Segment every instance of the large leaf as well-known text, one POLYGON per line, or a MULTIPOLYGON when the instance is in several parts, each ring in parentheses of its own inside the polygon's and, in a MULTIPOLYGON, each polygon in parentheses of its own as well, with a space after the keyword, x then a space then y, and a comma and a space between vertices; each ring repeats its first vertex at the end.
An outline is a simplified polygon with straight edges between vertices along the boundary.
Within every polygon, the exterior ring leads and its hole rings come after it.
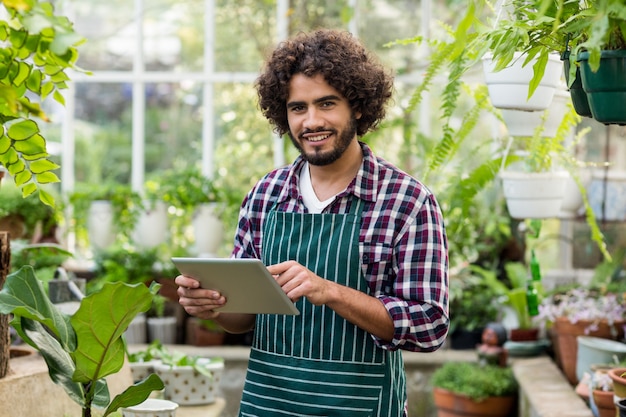
POLYGON ((0 293, 0 314, 12 314, 30 319, 41 323, 55 335, 65 350, 72 351, 76 348, 76 337, 68 316, 60 312, 48 298, 41 282, 35 276, 32 266, 27 265, 22 267, 17 271, 8 275, 4 287, 0 293))
POLYGON ((22 317, 17 316, 12 322, 13 326, 18 332, 22 338, 38 350, 41 354, 46 362, 51 380, 58 385, 62 386, 71 399, 84 408, 85 406, 83 385, 72 380, 75 367, 74 363, 69 353, 65 351, 56 338, 51 335, 41 323, 22 317))
POLYGON ((72 355, 76 364, 75 381, 86 382, 95 381, 120 370, 123 364, 125 356, 125 347, 122 335, 136 315, 141 312, 145 312, 152 306, 152 296, 158 290, 158 286, 154 286, 149 289, 143 284, 132 285, 120 282, 106 283, 101 290, 84 298, 78 310, 71 318, 71 323, 76 332, 77 340, 77 349, 72 355))
POLYGON ((147 399, 152 391, 164 389, 164 385, 159 376, 153 373, 151 374, 143 380, 136 383, 114 398, 106 410, 103 416, 104 417, 122 407, 127 407, 139 404, 147 399))

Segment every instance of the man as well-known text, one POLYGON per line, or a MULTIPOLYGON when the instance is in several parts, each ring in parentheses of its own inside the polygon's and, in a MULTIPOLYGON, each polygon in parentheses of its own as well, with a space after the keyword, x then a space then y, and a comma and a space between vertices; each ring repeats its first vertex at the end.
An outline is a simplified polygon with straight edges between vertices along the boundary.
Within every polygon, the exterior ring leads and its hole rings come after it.
POLYGON ((217 320, 229 332, 244 332, 254 328, 254 337, 240 411, 240 416, 405 416, 407 399, 401 349, 428 352, 438 349, 445 339, 449 325, 448 310, 447 242, 441 213, 433 194, 422 184, 385 161, 374 156, 369 147, 357 139, 381 122, 393 89, 393 78, 348 32, 321 30, 299 35, 278 45, 256 83, 262 112, 280 135, 287 133, 301 154, 292 165, 274 170, 259 181, 243 200, 232 257, 261 259, 302 314, 297 316, 221 314, 212 310, 228 301, 216 291, 200 289, 192 277, 178 276, 180 303, 190 315, 217 320))

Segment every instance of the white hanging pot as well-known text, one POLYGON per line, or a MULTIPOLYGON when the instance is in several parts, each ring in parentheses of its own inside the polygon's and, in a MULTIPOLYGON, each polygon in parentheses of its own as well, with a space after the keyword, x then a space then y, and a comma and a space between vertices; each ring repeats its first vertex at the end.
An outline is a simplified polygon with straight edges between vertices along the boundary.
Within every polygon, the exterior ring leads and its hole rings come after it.
POLYGON ((549 108, 543 111, 528 111, 508 109, 502 109, 501 112, 503 118, 509 135, 516 137, 532 137, 537 127, 543 125, 543 129, 541 133, 542 137, 555 137, 558 129, 569 108, 567 103, 571 102, 571 96, 567 90, 560 88, 555 91, 552 103, 549 108))
POLYGON ((517 52, 509 66, 494 73, 495 63, 490 55, 483 56, 483 66, 485 79, 493 106, 502 109, 512 109, 530 111, 543 111, 550 106, 557 88, 560 84, 560 79, 563 69, 562 62, 557 54, 550 54, 543 78, 532 96, 528 99, 529 84, 533 76, 533 60, 523 67, 525 56, 517 52))
POLYGON ((536 218, 548 218, 557 217, 560 212, 565 190, 566 181, 569 175, 566 171, 533 173, 512 171, 502 171, 500 175, 502 182, 503 190, 510 216, 517 219, 536 218))
MULTIPOLYGON (((566 181, 565 192, 559 217, 563 219, 574 218, 578 216, 583 208, 583 196, 575 180, 570 176, 566 181)), ((588 169, 581 169, 578 173, 580 181, 585 189, 587 188, 591 180, 591 171, 588 169)))
POLYGON ((105 249, 110 246, 115 242, 116 236, 113 218, 114 218, 113 209, 111 201, 105 200, 96 200, 91 203, 88 213, 87 228, 89 241, 92 248, 98 250, 105 249))
POLYGON ((167 205, 160 201, 155 203, 140 214, 132 236, 134 242, 138 247, 146 249, 152 248, 164 242, 167 237, 167 205))
POLYGON ((223 240, 224 232, 223 224, 217 214, 218 203, 206 203, 198 206, 194 213, 192 221, 196 252, 199 257, 215 257, 223 240))

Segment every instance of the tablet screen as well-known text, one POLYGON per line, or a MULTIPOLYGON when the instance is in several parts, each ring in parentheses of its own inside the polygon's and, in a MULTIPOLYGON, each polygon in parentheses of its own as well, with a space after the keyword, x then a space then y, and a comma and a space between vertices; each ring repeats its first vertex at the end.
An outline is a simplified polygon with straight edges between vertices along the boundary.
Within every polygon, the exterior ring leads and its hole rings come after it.
POLYGON ((180 272, 180 273, 198 280, 202 288, 218 290, 227 298, 227 304, 215 310, 222 312, 264 314, 274 314, 299 315, 298 310, 260 260, 252 258, 192 258, 176 257, 171 260, 180 272))

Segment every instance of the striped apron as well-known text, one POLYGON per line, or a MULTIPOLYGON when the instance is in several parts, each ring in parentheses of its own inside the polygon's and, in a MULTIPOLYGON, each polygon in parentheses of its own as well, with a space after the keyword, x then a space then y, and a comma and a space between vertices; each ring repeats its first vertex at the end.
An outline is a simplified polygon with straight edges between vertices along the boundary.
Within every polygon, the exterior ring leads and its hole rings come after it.
MULTIPOLYGON (((370 335, 347 321, 325 306, 314 306, 303 297, 295 304, 301 313, 297 316, 269 315, 257 315, 255 332, 240 410, 240 417, 303 416, 387 416, 399 417, 405 415, 406 386, 402 357, 399 351, 392 352, 376 347, 370 335)), ((367 281, 362 277, 359 250, 359 238, 362 201, 354 198, 349 214, 307 214, 279 212, 274 208, 268 215, 263 234, 263 261, 267 265, 295 259, 321 277, 368 293, 367 281)))

